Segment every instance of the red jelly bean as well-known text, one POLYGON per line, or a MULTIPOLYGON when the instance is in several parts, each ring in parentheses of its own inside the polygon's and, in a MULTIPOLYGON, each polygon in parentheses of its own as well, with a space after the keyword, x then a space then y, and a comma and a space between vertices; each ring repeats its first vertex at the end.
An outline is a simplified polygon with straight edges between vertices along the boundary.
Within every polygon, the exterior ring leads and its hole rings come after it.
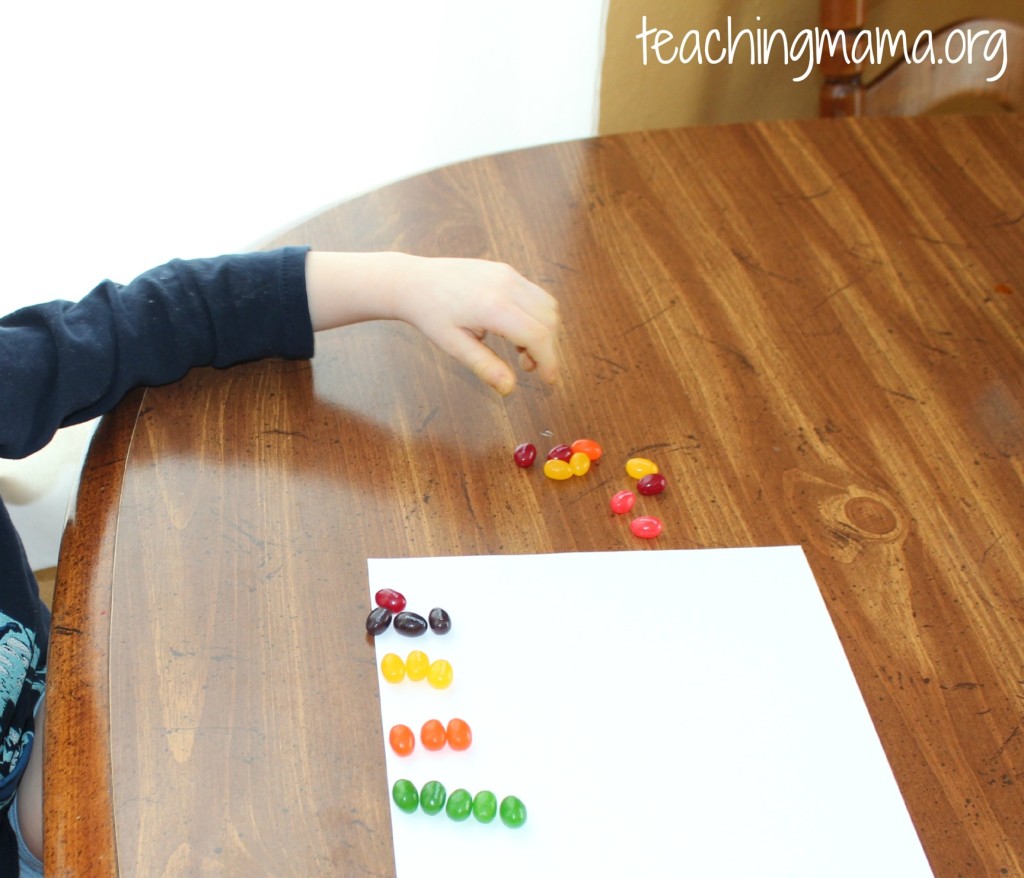
POLYGON ((567 462, 570 460, 573 452, 569 445, 561 444, 552 448, 547 455, 547 460, 561 460, 567 462))
POLYGON ((632 520, 630 523, 630 529, 633 534, 639 538, 650 539, 654 538, 660 535, 662 531, 662 523, 658 518, 647 516, 643 516, 632 520))
POLYGON ((535 446, 530 443, 523 443, 516 447, 514 454, 514 460, 517 465, 522 468, 528 468, 533 464, 537 456, 537 451, 535 446))
POLYGON ((381 589, 375 593, 375 602, 379 607, 383 607, 394 613, 401 612, 405 607, 407 602, 405 597, 400 593, 392 589, 381 589))
POLYGON ((622 490, 613 495, 610 501, 610 505, 613 512, 617 514, 623 514, 629 512, 634 506, 636 500, 636 496, 632 491, 626 490, 622 490))
POLYGON ((659 494, 666 488, 667 481, 664 475, 660 473, 652 473, 642 477, 637 484, 637 489, 640 494, 649 496, 659 494))

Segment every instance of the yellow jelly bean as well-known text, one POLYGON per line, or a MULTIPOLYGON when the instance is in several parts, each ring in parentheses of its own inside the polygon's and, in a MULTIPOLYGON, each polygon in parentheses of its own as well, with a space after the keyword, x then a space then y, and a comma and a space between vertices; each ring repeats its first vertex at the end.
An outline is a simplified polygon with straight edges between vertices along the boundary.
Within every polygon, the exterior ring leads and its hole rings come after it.
POLYGON ((570 457, 569 466, 574 476, 581 476, 587 473, 591 464, 591 458, 584 452, 576 452, 570 457))
POLYGON ((549 479, 558 480, 565 480, 573 477, 573 471, 568 462, 558 459, 550 459, 545 461, 543 469, 544 473, 549 479))
POLYGON ((637 457, 629 459, 626 464, 626 471, 628 475, 635 479, 639 479, 646 475, 660 472, 658 467, 652 460, 637 457))
POLYGON ((420 681, 426 678, 429 671, 430 661, 427 655, 423 652, 419 650, 413 650, 408 654, 405 664, 405 671, 409 679, 413 681, 420 681))
POLYGON ((383 658, 381 662, 381 670, 382 674, 387 681, 391 683, 399 683, 404 679, 406 671, 405 665, 400 657, 392 653, 388 653, 383 658))
POLYGON ((435 661, 430 665, 427 677, 429 685, 436 689, 445 689, 450 685, 453 679, 453 670, 451 665, 447 660, 441 659, 435 661))

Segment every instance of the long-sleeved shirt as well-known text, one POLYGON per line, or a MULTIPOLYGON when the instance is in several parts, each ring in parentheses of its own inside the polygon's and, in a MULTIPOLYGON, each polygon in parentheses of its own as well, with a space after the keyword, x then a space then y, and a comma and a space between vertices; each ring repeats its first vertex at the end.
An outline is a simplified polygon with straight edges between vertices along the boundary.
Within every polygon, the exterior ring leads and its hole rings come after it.
MULTIPOLYGON (((288 248, 271 252, 169 263, 149 271, 125 286, 105 281, 77 303, 60 301, 24 308, 0 319, 0 457, 21 458, 45 446, 60 427, 84 421, 111 410, 131 388, 172 383, 197 365, 222 366, 272 356, 307 358, 314 353, 305 282, 305 248, 288 248)), ((45 688, 49 619, 20 540, 0 499, 0 875, 15 875, 18 869, 17 846, 6 816, 32 748, 34 711, 45 688)))

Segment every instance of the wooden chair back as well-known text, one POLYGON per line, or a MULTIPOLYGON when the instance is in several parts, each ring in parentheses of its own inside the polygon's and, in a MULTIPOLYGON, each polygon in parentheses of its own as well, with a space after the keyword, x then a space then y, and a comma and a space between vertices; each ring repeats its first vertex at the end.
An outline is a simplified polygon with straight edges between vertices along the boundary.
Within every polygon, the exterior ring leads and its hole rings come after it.
POLYGON ((822 28, 834 35, 843 32, 848 50, 845 56, 840 46, 826 42, 821 64, 824 80, 820 97, 820 115, 827 117, 870 115, 918 115, 954 99, 970 97, 982 98, 1008 110, 1024 110, 1024 26, 1010 21, 980 18, 955 23, 933 32, 934 62, 927 60, 922 46, 914 53, 915 35, 906 34, 907 49, 912 61, 904 60, 901 52, 891 65, 869 83, 863 82, 864 64, 855 59, 864 52, 853 52, 854 40, 862 33, 861 44, 873 34, 866 33, 866 0, 820 0, 820 21, 822 28), (945 53, 948 39, 952 58, 964 53, 958 61, 946 60, 945 53), (976 34, 973 44, 964 38, 976 34), (968 44, 972 60, 968 64, 968 44))

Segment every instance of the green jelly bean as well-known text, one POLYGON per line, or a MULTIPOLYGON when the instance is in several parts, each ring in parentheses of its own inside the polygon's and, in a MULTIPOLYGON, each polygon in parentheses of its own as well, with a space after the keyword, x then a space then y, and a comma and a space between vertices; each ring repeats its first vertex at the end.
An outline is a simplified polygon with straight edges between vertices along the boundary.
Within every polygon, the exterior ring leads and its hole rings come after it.
POLYGON ((439 813, 444 809, 447 796, 444 786, 439 781, 428 781, 423 787, 420 793, 420 806, 424 812, 430 815, 435 815, 439 813))
POLYGON ((497 814, 497 799, 494 793, 488 790, 484 790, 479 792, 473 799, 472 809, 474 817, 481 823, 488 824, 494 820, 497 814))
POLYGON ((503 823, 508 827, 513 828, 517 828, 523 825, 526 821, 527 814, 525 805, 516 797, 511 795, 506 797, 501 801, 500 808, 500 817, 503 823))
POLYGON ((419 795, 415 787, 410 780, 403 779, 398 779, 393 786, 392 796, 395 803, 399 809, 406 813, 412 813, 416 811, 419 803, 419 795))
POLYGON ((457 789, 451 793, 447 800, 446 811, 448 817, 454 821, 460 822, 468 819, 472 811, 473 805, 473 799, 470 793, 464 789, 457 789))

